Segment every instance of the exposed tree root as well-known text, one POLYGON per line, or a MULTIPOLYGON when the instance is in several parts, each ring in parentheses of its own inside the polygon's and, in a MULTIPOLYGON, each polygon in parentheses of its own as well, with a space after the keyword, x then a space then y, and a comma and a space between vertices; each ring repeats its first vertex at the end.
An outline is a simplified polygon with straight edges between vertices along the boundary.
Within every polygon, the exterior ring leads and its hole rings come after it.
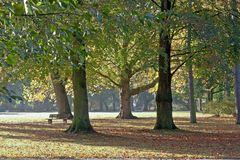
POLYGON ((91 125, 89 120, 85 120, 80 118, 75 118, 70 126, 65 132, 73 134, 82 133, 95 133, 95 132, 91 125))
POLYGON ((172 125, 166 126, 162 126, 161 124, 157 124, 154 126, 154 130, 159 130, 166 129, 171 130, 180 129, 177 127, 176 126, 173 122, 172 125))
POLYGON ((122 114, 120 112, 116 118, 119 119, 137 119, 139 118, 131 114, 129 115, 124 115, 122 114))

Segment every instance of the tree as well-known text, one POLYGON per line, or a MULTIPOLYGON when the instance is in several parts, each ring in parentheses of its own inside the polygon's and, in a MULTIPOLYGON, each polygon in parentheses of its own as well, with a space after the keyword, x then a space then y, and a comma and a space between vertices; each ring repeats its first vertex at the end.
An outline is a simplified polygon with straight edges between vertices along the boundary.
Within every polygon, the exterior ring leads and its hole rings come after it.
POLYGON ((97 16, 98 31, 90 41, 92 45, 88 45, 92 53, 88 63, 89 69, 97 77, 95 79, 100 81, 94 83, 96 85, 101 81, 100 85, 102 85, 102 80, 99 76, 103 77, 108 86, 118 88, 120 93, 120 112, 117 118, 128 119, 136 118, 132 113, 130 102, 131 96, 135 95, 155 86, 158 80, 155 77, 155 72, 154 68, 156 64, 156 50, 155 52, 156 44, 152 42, 155 41, 157 36, 156 29, 150 27, 151 23, 149 19, 153 16, 146 11, 149 9, 146 2, 128 1, 116 2, 112 2, 106 1, 109 3, 104 4, 99 10, 97 16))
POLYGON ((164 27, 161 31, 160 33, 159 48, 159 58, 158 62, 159 66, 159 72, 158 70, 159 77, 158 84, 158 88, 156 96, 157 110, 157 120, 154 129, 175 129, 177 128, 174 123, 173 121, 172 112, 172 99, 171 82, 172 78, 171 67, 171 43, 170 32, 168 24, 168 18, 167 14, 173 9, 174 5, 170 0, 161 0, 161 5, 160 5, 153 0, 152 1, 162 10, 160 11, 166 14, 161 23, 164 27))
MULTIPOLYGON (((189 100, 190 116, 190 122, 192 123, 196 123, 196 106, 194 96, 194 86, 193 82, 194 84, 193 69, 191 62, 192 63, 190 60, 188 67, 188 76, 189 92, 189 100)), ((192 30, 191 23, 188 24, 187 47, 189 51, 190 54, 191 52, 191 44, 192 36, 191 34, 192 30)), ((189 14, 192 14, 192 0, 189 0, 189 14)))
MULTIPOLYGON (((75 64, 73 67, 72 79, 74 96, 74 116, 73 121, 67 132, 73 133, 77 133, 82 131, 87 132, 93 132, 93 129, 90 123, 89 117, 88 104, 87 86, 86 75, 86 68, 85 64, 86 58, 86 52, 83 48, 80 57, 79 58, 79 54, 75 53, 72 53, 71 57, 73 64, 75 64), (80 66, 78 65, 81 64, 80 66)), ((82 39, 82 38, 77 37, 75 41, 78 41, 74 43, 77 43, 79 49, 86 46, 85 45, 82 39)))
POLYGON ((239 21, 237 19, 239 15, 239 12, 237 6, 237 1, 235 0, 231 0, 230 2, 231 10, 232 30, 232 34, 233 40, 231 46, 232 44, 232 50, 234 55, 238 55, 237 58, 237 60, 235 60, 235 64, 234 68, 235 72, 235 94, 236 100, 237 116, 237 124, 240 124, 240 72, 239 55, 239 40, 238 36, 240 32, 238 28, 239 27, 238 24, 239 21))
POLYGON ((65 118, 72 119, 73 117, 69 103, 66 90, 65 87, 64 81, 62 80, 58 72, 55 72, 51 74, 51 78, 54 90, 54 91, 56 98, 56 102, 58 109, 58 118, 65 118))
POLYGON ((62 65, 57 65, 57 69, 61 69, 58 67, 65 64, 72 68, 72 81, 74 97, 74 115, 73 122, 67 131, 71 133, 77 133, 83 131, 90 132, 94 131, 90 123, 88 111, 88 103, 86 79, 86 68, 85 66, 87 53, 85 47, 83 34, 86 32, 81 32, 82 22, 78 13, 81 7, 82 1, 44 1, 38 2, 29 0, 27 4, 23 5, 22 3, 15 3, 19 6, 16 8, 22 12, 14 13, 14 15, 18 16, 29 23, 23 23, 24 27, 20 26, 21 30, 19 33, 22 37, 26 35, 27 40, 22 42, 25 43, 31 41, 30 45, 25 46, 24 51, 35 58, 34 60, 40 61, 48 64, 54 62, 62 65), (33 26, 39 27, 39 30, 33 29, 33 26), (63 13, 66 11, 70 12, 67 14, 63 13), (76 12, 71 13, 72 9, 76 12), (25 13, 21 11, 25 9, 25 13))

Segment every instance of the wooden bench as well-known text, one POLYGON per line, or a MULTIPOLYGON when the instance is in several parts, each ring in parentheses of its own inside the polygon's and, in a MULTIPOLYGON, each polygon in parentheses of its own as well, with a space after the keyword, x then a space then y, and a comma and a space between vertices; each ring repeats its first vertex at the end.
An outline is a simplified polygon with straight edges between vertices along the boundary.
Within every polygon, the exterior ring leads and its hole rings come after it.
MULTIPOLYGON (((52 124, 53 123, 53 119, 58 119, 58 114, 50 114, 48 119, 46 120, 48 120, 48 124, 52 124)), ((67 124, 67 118, 64 118, 62 119, 64 124, 67 124)))
POLYGON ((51 114, 50 113, 49 118, 53 118, 52 119, 54 118, 57 119, 58 115, 59 114, 51 114))

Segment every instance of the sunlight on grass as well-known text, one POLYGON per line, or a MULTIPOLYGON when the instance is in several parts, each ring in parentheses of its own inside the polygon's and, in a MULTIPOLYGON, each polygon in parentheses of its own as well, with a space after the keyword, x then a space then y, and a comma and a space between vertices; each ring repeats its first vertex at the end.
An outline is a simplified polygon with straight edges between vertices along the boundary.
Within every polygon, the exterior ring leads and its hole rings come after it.
MULTIPOLYGON (((40 141, 40 142, 29 140, 9 139, 5 139, 0 145, 1 148, 0 153, 0 157, 17 158, 30 157, 35 158, 42 158, 46 157, 53 158, 87 158, 91 157, 98 158, 118 158, 125 157, 123 158, 140 157, 144 158, 150 157, 154 158, 163 157, 171 157, 180 158, 184 157, 193 158, 211 158, 211 156, 207 156, 190 154, 166 153, 168 152, 161 151, 161 148, 154 150, 143 149, 134 148, 122 147, 104 146, 100 146, 84 145, 77 143, 72 143, 52 142, 40 141)), ((139 146, 139 148, 145 147, 143 146, 139 146)))
MULTIPOLYGON (((31 118, 7 119, 5 118, 0 120, 0 157, 15 158, 24 158, 28 157, 33 158, 235 158, 240 157, 239 151, 240 147, 238 143, 240 139, 240 130, 239 126, 235 125, 235 119, 231 117, 224 118, 208 117, 204 115, 198 119, 198 124, 190 124, 189 119, 185 117, 188 114, 184 113, 179 118, 175 118, 176 125, 182 130, 170 131, 165 130, 161 131, 156 131, 152 130, 155 122, 155 118, 144 118, 133 120, 121 120, 113 118, 109 118, 105 119, 101 118, 92 120, 93 126, 97 132, 96 134, 69 134, 62 132, 67 128, 69 124, 65 124, 60 120, 54 121, 54 125, 48 125, 46 119, 31 118)), ((146 116, 152 113, 147 113, 146 116)))

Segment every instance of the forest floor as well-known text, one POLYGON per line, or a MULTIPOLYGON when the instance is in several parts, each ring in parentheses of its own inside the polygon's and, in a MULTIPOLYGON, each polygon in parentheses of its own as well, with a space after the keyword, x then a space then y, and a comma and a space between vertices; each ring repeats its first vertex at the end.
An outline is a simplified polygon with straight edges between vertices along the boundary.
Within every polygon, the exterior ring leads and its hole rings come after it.
POLYGON ((92 124, 97 133, 91 134, 68 134, 63 131, 68 128, 70 123, 64 124, 59 119, 51 125, 47 123, 46 119, 38 118, 0 118, 0 158, 59 158, 63 159, 94 158, 188 158, 192 159, 197 158, 240 158, 240 126, 235 124, 235 119, 231 117, 221 117, 221 118, 205 116, 199 116, 197 124, 190 124, 188 117, 178 117, 174 118, 176 125, 181 129, 173 131, 158 131, 152 130, 155 122, 155 118, 142 118, 134 120, 122 120, 110 118, 93 119, 92 124))

